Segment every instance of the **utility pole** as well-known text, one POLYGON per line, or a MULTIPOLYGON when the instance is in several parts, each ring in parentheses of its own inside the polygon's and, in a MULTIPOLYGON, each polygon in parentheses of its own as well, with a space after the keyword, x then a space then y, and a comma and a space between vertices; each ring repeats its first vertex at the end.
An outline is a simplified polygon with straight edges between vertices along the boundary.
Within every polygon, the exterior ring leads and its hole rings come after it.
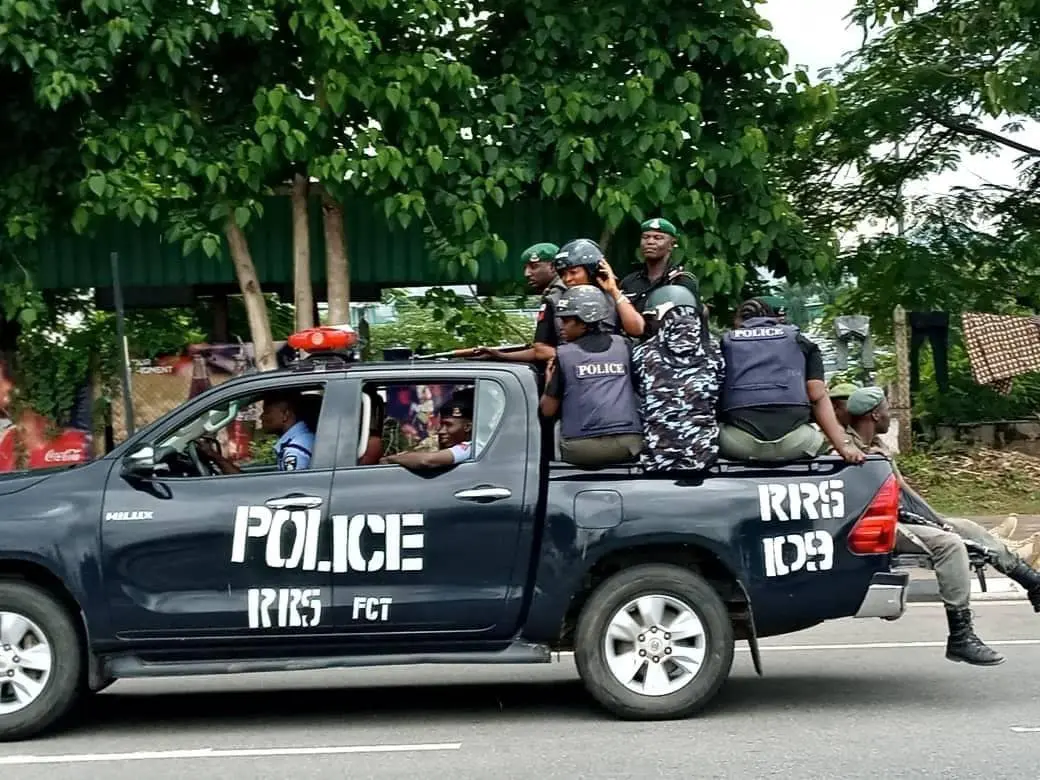
MULTIPOLYGON (((895 418, 898 424, 898 449, 900 453, 910 452, 912 445, 912 424, 910 388, 909 349, 909 336, 906 310, 898 304, 893 311, 893 334, 896 359, 896 370, 897 374, 891 406, 895 418)), ((902 179, 897 186, 897 235, 902 238, 905 232, 904 205, 902 190, 902 179)), ((900 147, 897 141, 895 148, 895 158, 900 160, 900 147)))

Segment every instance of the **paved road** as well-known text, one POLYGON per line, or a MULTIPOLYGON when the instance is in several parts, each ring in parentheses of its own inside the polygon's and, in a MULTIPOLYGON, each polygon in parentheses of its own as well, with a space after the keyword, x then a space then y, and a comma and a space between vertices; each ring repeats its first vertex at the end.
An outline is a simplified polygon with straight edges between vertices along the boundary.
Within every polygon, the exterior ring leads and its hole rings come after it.
POLYGON ((978 670, 943 659, 944 617, 938 605, 912 605, 901 622, 844 621, 764 643, 765 679, 756 678, 746 650, 738 653, 732 678, 708 714, 685 722, 628 724, 604 717, 585 699, 570 658, 546 667, 416 668, 118 683, 95 699, 85 718, 65 732, 43 740, 0 746, 0 772, 20 780, 115 780, 203 778, 394 778, 426 776, 464 778, 626 778, 674 776, 703 777, 898 778, 1037 777, 1040 756, 1040 620, 1024 602, 979 604, 979 632, 1009 656, 1003 667, 978 670), (365 747, 389 746, 398 752, 345 752, 365 747), (165 751, 217 750, 211 757, 165 751), (39 763, 41 757, 60 757, 60 763, 39 763))

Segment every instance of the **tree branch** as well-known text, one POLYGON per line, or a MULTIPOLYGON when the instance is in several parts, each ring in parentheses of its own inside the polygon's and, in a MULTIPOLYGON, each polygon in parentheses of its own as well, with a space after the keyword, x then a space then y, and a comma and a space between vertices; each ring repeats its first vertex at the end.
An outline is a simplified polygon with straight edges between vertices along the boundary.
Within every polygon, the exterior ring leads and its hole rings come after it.
POLYGON ((1016 150, 1030 156, 1040 157, 1040 149, 1023 144, 991 131, 978 127, 934 116, 930 117, 937 123, 955 132, 965 135, 972 135, 983 138, 1016 150))

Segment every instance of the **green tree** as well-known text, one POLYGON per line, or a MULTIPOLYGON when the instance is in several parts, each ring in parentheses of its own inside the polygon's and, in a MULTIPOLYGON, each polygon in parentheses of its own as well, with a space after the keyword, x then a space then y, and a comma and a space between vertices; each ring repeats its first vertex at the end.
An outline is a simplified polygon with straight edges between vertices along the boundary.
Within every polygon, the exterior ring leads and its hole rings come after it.
POLYGON ((693 4, 605 2, 593 6, 561 0, 488 0, 486 19, 480 25, 474 67, 488 85, 487 96, 496 131, 483 152, 492 159, 508 156, 520 162, 518 185, 528 193, 556 199, 578 198, 602 217, 604 242, 627 220, 668 215, 685 234, 680 248, 709 296, 736 298, 753 275, 748 271, 762 265, 794 280, 807 280, 828 266, 834 247, 830 230, 808 233, 791 205, 781 178, 785 158, 794 152, 801 128, 831 109, 830 90, 809 85, 804 73, 785 80, 787 55, 782 45, 767 34, 770 25, 742 0, 715 0, 693 4))
POLYGON ((926 4, 911 0, 858 0, 852 17, 873 37, 833 73, 838 95, 838 111, 811 132, 806 154, 793 169, 804 185, 799 191, 800 204, 820 222, 854 229, 866 220, 902 218, 908 230, 903 240, 886 236, 869 238, 846 253, 842 269, 860 279, 852 298, 859 307, 879 311, 901 303, 909 308, 992 308, 1017 304, 1035 308, 1039 303, 1037 230, 1040 225, 1040 201, 1036 196, 1040 175, 1040 145, 1023 137, 1026 121, 1040 119, 1040 99, 1034 85, 1040 77, 1040 19, 1031 0, 941 0, 926 4), (1020 179, 1017 185, 985 181, 938 196, 906 197, 906 184, 958 169, 965 154, 994 154, 1009 150, 1019 153, 1020 179))

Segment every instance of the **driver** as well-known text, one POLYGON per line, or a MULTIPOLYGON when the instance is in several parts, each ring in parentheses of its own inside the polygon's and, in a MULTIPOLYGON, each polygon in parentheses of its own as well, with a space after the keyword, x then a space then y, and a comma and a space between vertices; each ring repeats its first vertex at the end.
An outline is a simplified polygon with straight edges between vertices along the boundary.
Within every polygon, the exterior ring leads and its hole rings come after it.
MULTIPOLYGON (((279 471, 294 471, 308 468, 312 457, 315 435, 306 422, 300 418, 299 397, 293 393, 273 393, 264 397, 260 422, 262 431, 280 436, 274 447, 279 471)), ((209 457, 223 474, 241 473, 241 467, 224 457, 219 448, 208 441, 200 440, 197 445, 202 454, 209 457)))

